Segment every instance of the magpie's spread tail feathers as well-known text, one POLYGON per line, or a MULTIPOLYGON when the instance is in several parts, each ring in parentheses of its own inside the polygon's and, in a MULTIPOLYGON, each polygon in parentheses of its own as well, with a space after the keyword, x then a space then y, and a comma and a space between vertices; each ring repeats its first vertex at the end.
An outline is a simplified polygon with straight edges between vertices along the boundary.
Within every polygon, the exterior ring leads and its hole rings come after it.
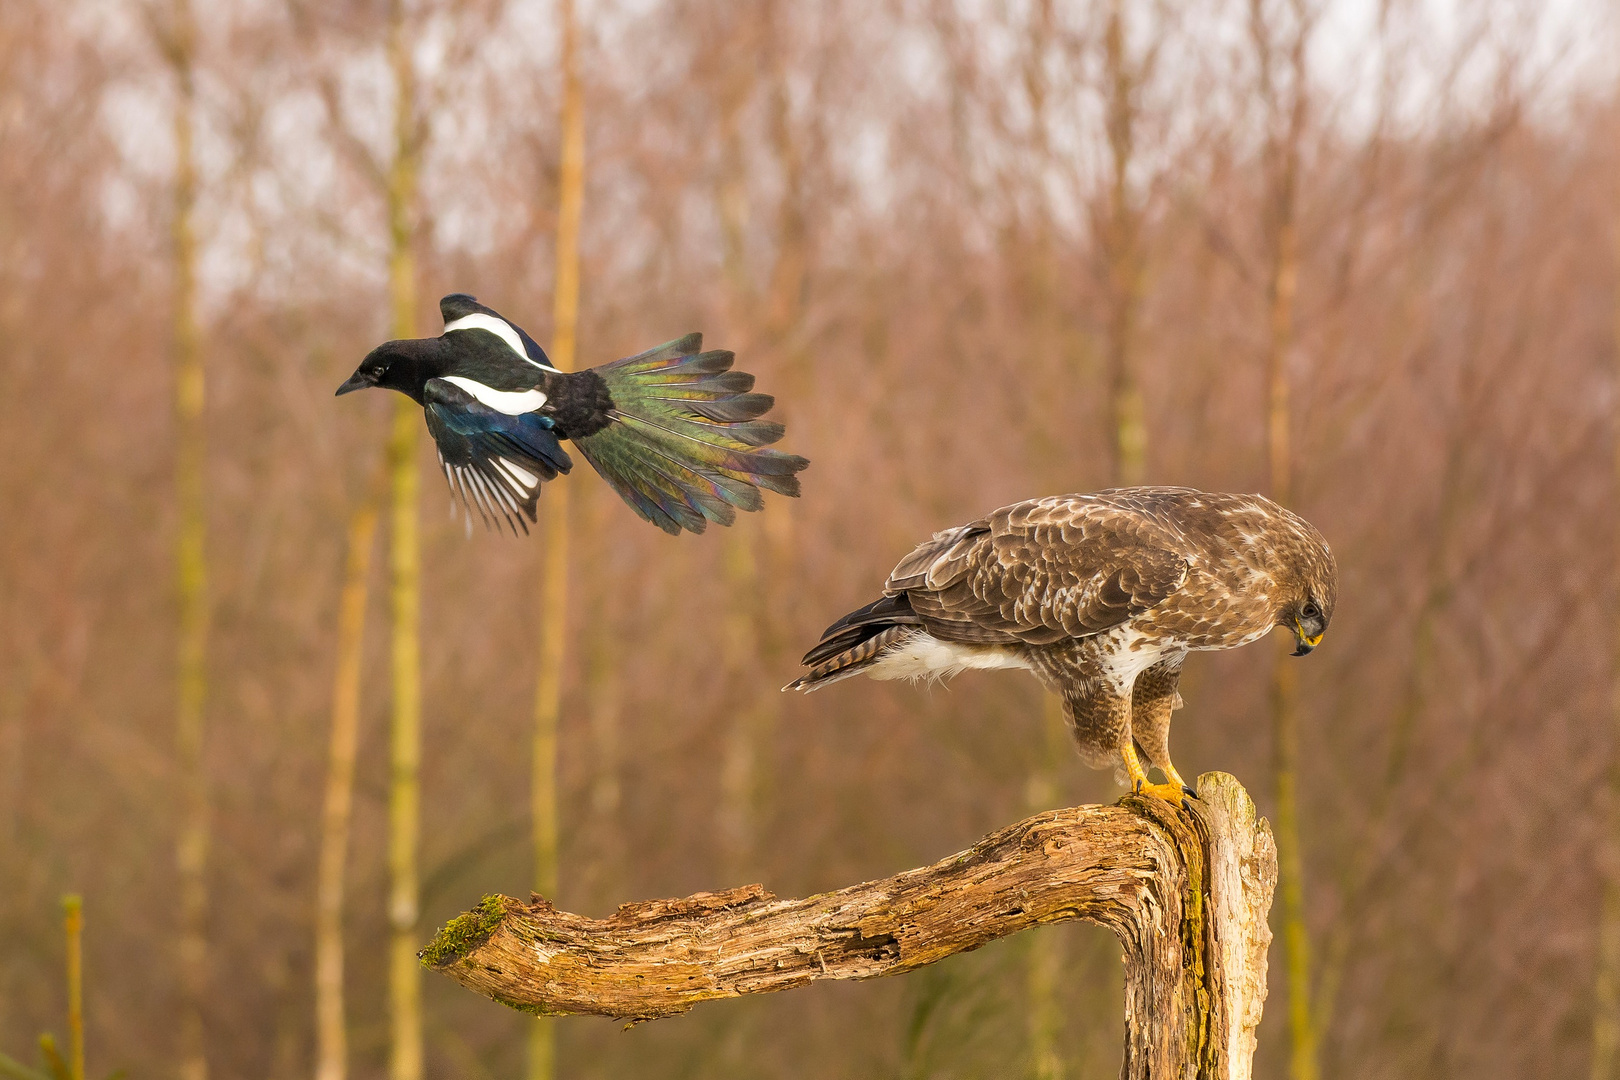
POLYGON ((775 402, 771 396, 752 392, 754 376, 731 369, 734 357, 730 351, 701 351, 701 335, 693 334, 635 356, 591 369, 603 382, 612 401, 607 424, 587 435, 571 438, 589 462, 639 515, 673 535, 684 529, 700 534, 710 521, 729 526, 738 510, 755 511, 763 506, 760 488, 791 496, 800 494, 798 473, 809 464, 805 458, 765 447, 782 437, 783 425, 759 419, 775 402))
POLYGON ((827 628, 818 644, 805 655, 801 662, 810 671, 782 689, 811 691, 860 673, 878 661, 890 648, 907 640, 922 629, 922 620, 913 612, 907 596, 903 593, 897 596, 887 596, 846 615, 827 628))

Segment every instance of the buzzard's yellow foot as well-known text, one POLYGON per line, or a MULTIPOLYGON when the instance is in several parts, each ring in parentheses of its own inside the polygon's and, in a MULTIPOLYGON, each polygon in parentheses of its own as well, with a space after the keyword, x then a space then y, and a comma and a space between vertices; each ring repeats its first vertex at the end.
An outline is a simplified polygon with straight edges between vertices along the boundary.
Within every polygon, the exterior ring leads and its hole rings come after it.
POLYGON ((1172 783, 1157 784, 1142 782, 1138 782, 1133 785, 1133 793, 1141 795, 1159 798, 1179 807, 1185 806, 1188 797, 1196 798, 1196 794, 1184 785, 1172 783))
POLYGON ((1121 750, 1133 793, 1160 798, 1179 807, 1184 806, 1187 797, 1197 798, 1197 792, 1184 782, 1172 765, 1164 769, 1171 782, 1163 784, 1148 783, 1147 774, 1136 753, 1134 745, 1128 742, 1121 750))
POLYGON ((1164 769, 1169 781, 1169 785, 1179 788, 1185 795, 1194 799, 1198 798, 1198 791, 1189 784, 1185 782, 1174 766, 1167 763, 1164 769))

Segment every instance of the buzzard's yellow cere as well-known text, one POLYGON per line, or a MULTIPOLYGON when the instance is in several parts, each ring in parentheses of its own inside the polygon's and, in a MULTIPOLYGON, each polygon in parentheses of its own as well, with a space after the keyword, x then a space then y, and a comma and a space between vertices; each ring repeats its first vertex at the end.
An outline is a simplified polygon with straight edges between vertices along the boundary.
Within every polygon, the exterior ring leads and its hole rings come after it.
POLYGON ((1240 647, 1280 626, 1294 635, 1299 656, 1317 647, 1331 619, 1337 592, 1337 568, 1326 541, 1311 524, 1264 497, 1147 487, 1043 498, 1006 506, 979 520, 938 533, 899 562, 883 588, 885 597, 838 620, 802 661, 810 670, 788 688, 812 690, 857 673, 880 679, 946 677, 969 668, 1025 668, 1063 700, 1065 715, 1083 758, 1095 767, 1122 766, 1134 789, 1178 802, 1189 789, 1169 759, 1168 740, 1171 712, 1182 704, 1176 685, 1187 652, 1240 647), (1164 771, 1169 784, 1149 785, 1139 754, 1164 771))

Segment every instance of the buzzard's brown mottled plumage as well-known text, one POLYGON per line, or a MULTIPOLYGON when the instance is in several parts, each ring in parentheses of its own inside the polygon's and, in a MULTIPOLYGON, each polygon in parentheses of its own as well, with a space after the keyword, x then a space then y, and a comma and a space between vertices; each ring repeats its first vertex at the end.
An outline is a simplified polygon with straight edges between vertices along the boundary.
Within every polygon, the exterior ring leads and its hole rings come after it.
POLYGON ((789 688, 811 690, 860 672, 879 679, 945 677, 968 668, 1025 668, 1060 697, 1081 754, 1093 765, 1121 764, 1138 789, 1146 782, 1136 748, 1167 774, 1166 795, 1185 787, 1168 756, 1168 731, 1182 662, 1189 651, 1237 648, 1282 625, 1297 636, 1300 656, 1316 646, 1331 619, 1337 588, 1336 563, 1323 537, 1312 525, 1262 496, 1207 493, 1185 488, 1126 488, 1085 495, 1057 496, 1012 504, 977 521, 938 533, 899 562, 885 585, 883 598, 835 622, 802 661, 810 670, 789 688))

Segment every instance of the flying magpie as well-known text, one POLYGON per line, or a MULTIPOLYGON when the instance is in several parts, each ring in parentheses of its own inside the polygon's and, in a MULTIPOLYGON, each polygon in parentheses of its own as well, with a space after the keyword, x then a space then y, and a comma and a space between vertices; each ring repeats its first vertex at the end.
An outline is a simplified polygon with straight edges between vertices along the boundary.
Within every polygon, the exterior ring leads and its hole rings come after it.
POLYGON ((336 394, 376 386, 400 391, 422 405, 447 480, 466 510, 469 527, 475 510, 489 526, 528 530, 542 483, 569 472, 573 463, 559 441, 569 439, 637 514, 671 534, 703 531, 709 521, 730 526, 738 509, 754 512, 763 506, 760 487, 796 498, 807 459, 766 447, 783 436, 783 425, 758 419, 773 406, 773 397, 752 392, 754 376, 732 369, 733 352, 701 350, 701 334, 691 334, 635 356, 579 372, 559 372, 529 334, 468 294, 450 294, 439 302, 445 329, 440 337, 389 341, 370 352, 336 394))

